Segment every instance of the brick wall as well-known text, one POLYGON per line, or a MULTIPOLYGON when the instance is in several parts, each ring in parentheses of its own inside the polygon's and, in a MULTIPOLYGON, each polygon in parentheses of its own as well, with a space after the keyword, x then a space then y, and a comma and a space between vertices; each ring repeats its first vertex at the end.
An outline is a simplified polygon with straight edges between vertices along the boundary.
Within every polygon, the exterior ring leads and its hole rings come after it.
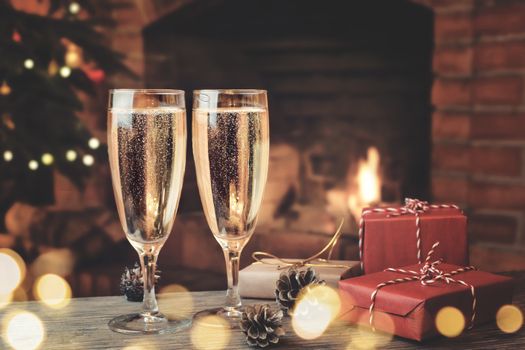
POLYGON ((432 190, 435 201, 456 202, 468 211, 473 263, 485 268, 499 270, 525 267, 525 122, 525 2, 508 0, 477 1, 469 0, 446 1, 435 0, 431 1, 418 1, 432 7, 435 13, 435 48, 433 66, 435 78, 432 93, 432 102, 435 108, 433 115, 432 190))

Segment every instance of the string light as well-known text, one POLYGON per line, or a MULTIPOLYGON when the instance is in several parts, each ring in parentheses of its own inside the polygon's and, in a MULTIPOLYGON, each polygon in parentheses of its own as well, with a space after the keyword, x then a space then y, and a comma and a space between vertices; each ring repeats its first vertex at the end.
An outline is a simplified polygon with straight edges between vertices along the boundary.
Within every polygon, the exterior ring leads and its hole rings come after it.
POLYGON ((3 154, 3 158, 6 162, 10 162, 13 158, 13 153, 9 150, 5 150, 3 154))
POLYGON ((11 92, 11 87, 6 83, 5 79, 0 87, 0 94, 6 96, 10 94, 11 92))
POLYGON ((72 14, 78 14, 81 8, 80 6, 81 5, 76 2, 72 2, 69 6, 69 12, 72 14))
POLYGON ((60 68, 59 72, 60 76, 64 78, 68 78, 71 74, 71 68, 67 66, 64 66, 60 68))
POLYGON ((67 46, 67 51, 65 55, 65 62, 67 66, 75 68, 79 67, 81 63, 81 57, 80 48, 74 44, 70 42, 67 46))
POLYGON ((24 67, 26 67, 26 69, 33 69, 33 68, 35 65, 35 61, 33 61, 33 60, 29 58, 24 61, 24 67))
POLYGON ((20 43, 22 39, 20 33, 18 31, 14 30, 12 36, 12 40, 17 43, 20 43))
POLYGON ((44 153, 41 158, 42 163, 47 166, 51 165, 54 161, 54 158, 52 154, 48 153, 44 153))
POLYGON ((29 169, 34 171, 38 169, 39 165, 37 161, 36 160, 32 160, 30 161, 29 161, 28 165, 29 169))
POLYGON ((66 160, 72 162, 76 160, 77 156, 77 155, 76 151, 72 150, 68 150, 66 153, 65 158, 66 156, 66 160))
POLYGON ((58 73, 59 67, 56 61, 55 60, 51 60, 48 66, 48 72, 50 75, 54 75, 58 73))
POLYGON ((5 112, 2 116, 2 121, 7 128, 11 130, 14 130, 16 126, 10 114, 6 113, 5 112))
POLYGON ((91 138, 90 138, 88 142, 88 146, 92 149, 96 149, 99 148, 100 144, 100 142, 97 138, 93 137, 91 138))
POLYGON ((94 163, 94 157, 91 155, 87 154, 83 156, 82 161, 84 165, 88 166, 92 166, 94 163))

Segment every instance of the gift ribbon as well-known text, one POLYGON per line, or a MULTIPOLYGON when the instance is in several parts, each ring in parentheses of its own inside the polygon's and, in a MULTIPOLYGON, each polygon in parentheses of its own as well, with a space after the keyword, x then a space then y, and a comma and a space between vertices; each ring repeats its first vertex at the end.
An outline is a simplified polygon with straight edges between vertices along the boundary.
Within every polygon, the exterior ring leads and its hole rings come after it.
POLYGON ((359 252, 362 272, 364 271, 363 260, 363 245, 364 223, 364 217, 369 214, 374 213, 388 213, 387 217, 393 217, 405 215, 414 215, 416 219, 416 239, 418 263, 422 264, 421 257, 422 253, 421 248, 421 238, 420 215, 426 212, 430 209, 455 209, 460 210, 459 206, 452 204, 430 204, 426 201, 422 201, 417 199, 405 198, 405 206, 397 208, 393 207, 381 208, 370 208, 363 211, 359 224, 359 229, 358 233, 359 239, 359 252))
POLYGON ((474 266, 463 267, 447 273, 437 267, 442 263, 442 258, 431 263, 430 261, 431 257, 439 243, 440 242, 435 242, 428 254, 424 263, 419 272, 411 270, 388 268, 383 270, 408 275, 407 277, 397 278, 378 284, 371 295, 371 303, 369 309, 369 322, 373 330, 375 331, 374 323, 374 310, 377 294, 380 289, 387 286, 402 283, 414 281, 420 281, 421 285, 426 286, 430 285, 439 281, 443 281, 448 284, 453 283, 457 283, 467 287, 470 289, 473 301, 472 304, 472 315, 468 329, 471 329, 474 325, 476 314, 476 307, 477 301, 474 286, 462 280, 452 278, 452 276, 468 271, 475 270, 474 266))
POLYGON ((333 250, 339 239, 342 234, 342 229, 344 222, 343 218, 338 228, 326 246, 317 253, 309 257, 309 258, 298 261, 293 261, 288 259, 284 259, 270 253, 258 251, 252 253, 252 258, 260 263, 271 265, 277 265, 279 270, 286 268, 298 268, 306 266, 309 267, 319 267, 342 268, 349 268, 352 266, 340 264, 330 264, 329 261, 331 258, 333 250), (263 258, 272 258, 277 261, 263 261, 263 258), (320 257, 327 252, 328 251, 327 260, 320 257))

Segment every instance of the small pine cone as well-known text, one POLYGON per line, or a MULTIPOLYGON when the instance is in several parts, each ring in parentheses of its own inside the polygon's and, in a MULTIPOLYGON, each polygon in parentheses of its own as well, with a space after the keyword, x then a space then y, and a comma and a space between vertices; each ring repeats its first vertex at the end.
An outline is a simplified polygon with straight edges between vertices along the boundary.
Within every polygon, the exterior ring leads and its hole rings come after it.
POLYGON ((309 267, 308 269, 299 271, 294 268, 288 270, 282 273, 276 283, 276 288, 275 292, 277 304, 290 315, 291 314, 296 301, 303 288, 315 285, 322 285, 326 284, 323 280, 319 280, 315 274, 315 270, 309 267))
MULTIPOLYGON (((120 290, 121 294, 125 295, 128 301, 132 301, 139 302, 143 300, 144 290, 144 282, 142 274, 142 270, 139 264, 135 263, 134 267, 132 268, 125 267, 124 273, 122 274, 120 284, 120 290)), ((155 285, 160 278, 160 271, 156 271, 155 276, 155 285)))
POLYGON ((245 310, 242 314, 240 324, 240 328, 246 336, 246 341, 250 346, 265 347, 269 346, 271 344, 276 344, 285 333, 285 332, 282 326, 282 320, 283 314, 282 310, 274 311, 267 305, 260 305, 246 306, 245 310))

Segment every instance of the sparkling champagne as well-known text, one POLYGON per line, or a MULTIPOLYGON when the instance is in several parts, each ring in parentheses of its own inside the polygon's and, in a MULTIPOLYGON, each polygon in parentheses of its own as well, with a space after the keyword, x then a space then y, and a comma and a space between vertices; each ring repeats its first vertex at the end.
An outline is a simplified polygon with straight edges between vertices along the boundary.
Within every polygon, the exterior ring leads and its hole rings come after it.
POLYGON ((113 175, 113 186, 120 219, 125 232, 132 245, 139 249, 144 245, 162 245, 172 229, 179 202, 185 167, 186 139, 186 123, 185 110, 180 108, 163 107, 155 108, 110 109, 108 113, 109 153, 110 164, 113 175))
POLYGON ((241 245, 250 237, 255 227, 267 176, 269 152, 269 124, 267 110, 260 108, 241 107, 237 108, 193 109, 193 147, 199 190, 206 217, 212 232, 216 238, 223 247, 231 245, 236 241, 241 245))

